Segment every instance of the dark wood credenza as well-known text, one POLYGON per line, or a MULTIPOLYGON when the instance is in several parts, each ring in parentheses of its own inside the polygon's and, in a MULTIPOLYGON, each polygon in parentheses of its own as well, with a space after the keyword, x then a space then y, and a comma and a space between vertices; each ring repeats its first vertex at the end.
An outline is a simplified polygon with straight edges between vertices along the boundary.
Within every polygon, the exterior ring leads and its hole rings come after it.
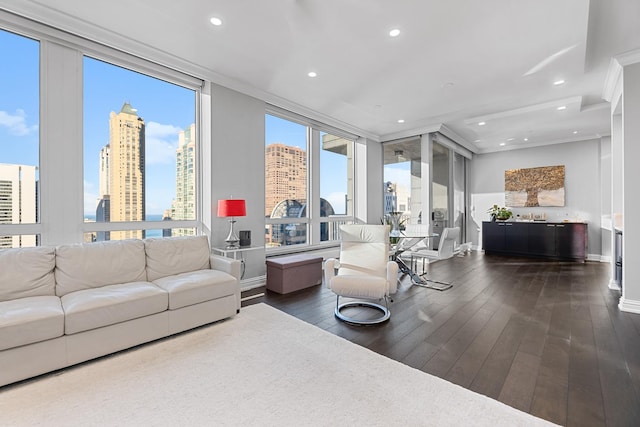
POLYGON ((550 222, 526 222, 496 221, 494 222, 483 222, 482 233, 483 248, 486 253, 504 254, 566 260, 585 261, 587 256, 588 228, 586 223, 550 222))

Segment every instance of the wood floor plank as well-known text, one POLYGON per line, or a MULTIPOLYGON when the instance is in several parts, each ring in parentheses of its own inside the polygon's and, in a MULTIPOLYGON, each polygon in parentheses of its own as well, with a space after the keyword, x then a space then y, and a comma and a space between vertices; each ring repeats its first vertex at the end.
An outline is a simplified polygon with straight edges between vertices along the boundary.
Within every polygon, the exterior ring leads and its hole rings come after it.
POLYGON ((568 377, 569 355, 569 340, 555 335, 548 335, 542 356, 538 377, 531 407, 530 413, 558 424, 565 425, 567 416, 568 377))
POLYGON ((569 353, 567 424, 567 426, 604 425, 605 421, 603 400, 598 367, 597 353, 593 333, 593 328, 588 300, 580 297, 572 299, 571 318, 571 337, 569 353))
POLYGON ((498 400, 499 396, 516 354, 523 334, 526 329, 526 322, 520 316, 512 315, 501 334, 473 381, 470 385, 470 389, 498 400))
POLYGON ((445 379, 467 388, 470 386, 484 362, 512 315, 509 311, 500 310, 495 313, 481 332, 448 372, 445 379))
POLYGON ((518 409, 529 413, 534 393, 539 369, 542 357, 524 352, 518 351, 506 377, 498 398, 501 402, 518 409))
POLYGON ((619 363, 623 353, 614 330, 607 308, 590 306, 594 329, 594 336, 597 352, 599 371, 602 390, 606 421, 607 425, 636 425, 640 417, 640 402, 630 377, 626 362, 619 363))
POLYGON ((441 346, 427 362, 418 368, 422 370, 438 377, 445 377, 452 367, 471 344, 495 312, 485 308, 481 308, 474 315, 454 336, 441 346))

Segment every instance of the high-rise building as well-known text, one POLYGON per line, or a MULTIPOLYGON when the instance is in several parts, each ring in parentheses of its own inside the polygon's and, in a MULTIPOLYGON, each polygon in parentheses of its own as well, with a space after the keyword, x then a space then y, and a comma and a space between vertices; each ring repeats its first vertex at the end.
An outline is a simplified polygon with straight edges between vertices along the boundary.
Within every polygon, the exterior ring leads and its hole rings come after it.
MULTIPOLYGON (((108 194, 104 194, 101 199, 100 199, 96 208, 96 222, 110 222, 110 197, 108 194)), ((96 234, 96 241, 106 241, 111 239, 111 232, 107 231, 98 231, 96 234)))
MULTIPOLYGON (((144 172, 145 140, 145 124, 143 119, 139 117, 136 110, 129 103, 125 102, 119 113, 111 112, 109 120, 110 136, 108 145, 101 150, 100 158, 101 166, 100 177, 101 181, 100 186, 101 191, 109 191, 105 194, 100 194, 103 200, 107 194, 109 202, 102 204, 103 210, 107 205, 109 210, 108 216, 111 222, 130 221, 145 221, 145 176, 144 172)), ((144 238, 144 231, 134 230, 110 232, 110 239, 117 240, 132 238, 144 238)))
MULTIPOLYGON (((0 224, 33 224, 37 222, 37 185, 36 176, 37 166, 10 164, 0 164, 0 224)), ((35 235, 15 235, 13 236, 0 236, 0 248, 23 247, 31 247, 37 244, 35 235)))
MULTIPOLYGON (((195 211, 196 207, 195 198, 195 179, 197 171, 196 152, 196 141, 195 124, 191 124, 188 128, 179 133, 178 147, 176 151, 176 196, 172 204, 171 215, 171 220, 192 220, 196 218, 195 211)), ((186 229, 179 228, 173 230, 172 235, 193 235, 196 231, 192 228, 186 229)))
POLYGON ((110 145, 108 144, 101 149, 99 156, 99 195, 101 199, 105 195, 109 195, 111 194, 109 186, 110 185, 109 178, 109 163, 110 145))
POLYGON ((305 204, 306 200, 307 174, 306 151, 300 148, 293 146, 289 146, 277 143, 266 146, 265 165, 265 216, 271 216, 273 210, 282 200, 295 200, 305 204))

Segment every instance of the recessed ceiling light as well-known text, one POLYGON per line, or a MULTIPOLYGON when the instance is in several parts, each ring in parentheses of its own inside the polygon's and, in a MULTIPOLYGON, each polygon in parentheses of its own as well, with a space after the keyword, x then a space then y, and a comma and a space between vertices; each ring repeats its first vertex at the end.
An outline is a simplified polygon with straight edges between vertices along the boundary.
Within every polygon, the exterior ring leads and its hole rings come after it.
POLYGON ((524 138, 524 140, 525 142, 529 140, 528 138, 524 138))
POLYGON ((222 20, 220 18, 216 17, 212 17, 210 20, 211 24, 215 26, 221 26, 222 24, 222 20))
POLYGON ((561 85, 565 83, 565 80, 561 79, 554 81, 554 83, 553 84, 557 86, 561 85))
POLYGON ((505 146, 507 144, 503 142, 498 145, 502 146, 505 146))
POLYGON ((564 110, 568 107, 564 106, 561 106, 557 107, 557 110, 564 110))
POLYGON ((478 126, 483 126, 487 123, 483 121, 482 121, 480 122, 478 122, 478 126))
POLYGON ((313 77, 312 78, 317 76, 317 73, 313 71, 312 71, 307 74, 309 77, 313 77))
POLYGON ((579 132, 576 130, 572 132, 574 133, 572 134, 576 134, 579 132))
POLYGON ((403 119, 398 119, 397 122, 399 123, 403 123, 406 121, 403 119))
POLYGON ((392 29, 391 31, 390 29, 389 36, 392 37, 396 37, 400 34, 400 30, 398 29, 392 29))
POLYGON ((507 141, 512 141, 516 138, 510 137, 512 138, 508 138, 507 141))

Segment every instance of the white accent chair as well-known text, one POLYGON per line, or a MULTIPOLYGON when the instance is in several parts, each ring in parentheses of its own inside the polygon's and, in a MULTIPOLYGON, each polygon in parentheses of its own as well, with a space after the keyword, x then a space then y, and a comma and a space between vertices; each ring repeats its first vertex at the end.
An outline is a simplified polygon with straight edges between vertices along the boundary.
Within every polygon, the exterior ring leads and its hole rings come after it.
POLYGON ((340 226, 341 236, 340 259, 329 258, 324 262, 324 276, 326 286, 337 295, 335 315, 339 320, 352 324, 361 325, 371 325, 384 322, 390 318, 390 312, 388 306, 388 297, 397 291, 398 267, 396 262, 389 260, 389 226, 383 225, 348 224, 340 226), (381 312, 381 316, 374 318, 356 318, 345 315, 341 311, 351 307, 359 307, 370 308, 381 312), (340 296, 359 300, 340 304, 340 296), (384 306, 370 300, 384 301, 384 306), (359 301, 363 299, 368 301, 359 301))
MULTIPOLYGON (((460 230, 459 226, 454 228, 445 228, 442 233, 437 250, 431 250, 425 247, 414 246, 404 253, 409 255, 411 260, 411 265, 414 270, 417 266, 417 262, 421 257, 423 264, 423 276, 425 271, 424 266, 425 261, 436 261, 451 258, 455 254, 456 243, 459 239, 460 234, 460 230)), ((426 281, 436 283, 443 286, 428 286, 440 290, 444 290, 452 287, 451 283, 442 282, 426 278, 426 281)))

